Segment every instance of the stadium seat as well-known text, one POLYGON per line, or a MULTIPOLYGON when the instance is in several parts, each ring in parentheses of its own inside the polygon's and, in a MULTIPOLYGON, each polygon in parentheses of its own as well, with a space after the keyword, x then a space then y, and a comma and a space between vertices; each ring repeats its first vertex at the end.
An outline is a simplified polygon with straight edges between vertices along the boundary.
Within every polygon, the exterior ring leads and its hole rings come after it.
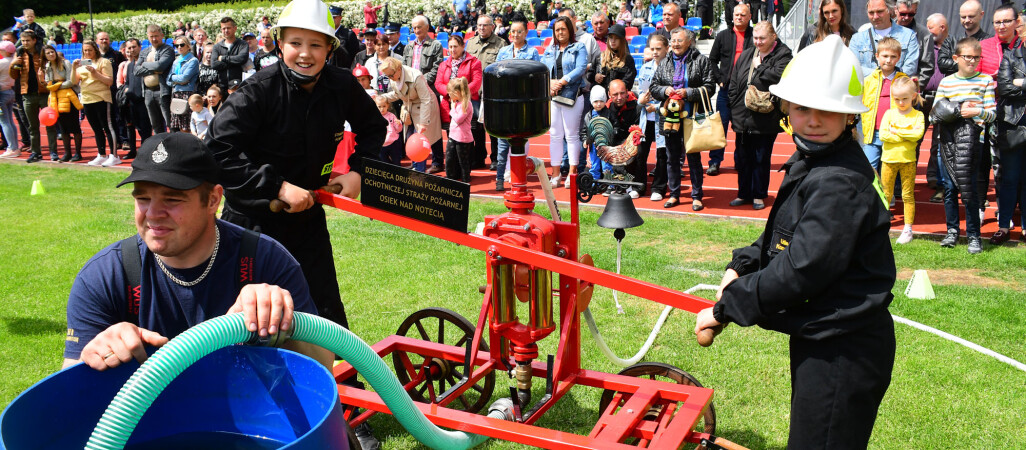
POLYGON ((400 29, 400 33, 404 34, 402 35, 406 35, 410 34, 411 31, 409 26, 402 26, 400 29))
MULTIPOLYGON (((439 40, 440 41, 448 41, 448 33, 446 32, 438 32, 435 39, 439 40)), ((444 46, 443 47, 447 46, 447 42, 444 46)))
POLYGON ((637 28, 632 26, 633 27, 627 27, 625 28, 626 34, 625 34, 628 38, 639 35, 638 29, 637 28))
POLYGON ((527 24, 527 29, 530 30, 535 30, 536 26, 534 21, 528 21, 527 24))
POLYGON ((632 47, 634 46, 641 45, 643 49, 647 42, 647 36, 643 36, 639 35, 637 36, 633 36, 630 40, 630 44, 632 47))
POLYGON ((527 32, 526 37, 529 38, 535 37, 539 37, 538 34, 537 30, 533 29, 529 29, 527 32))
POLYGON ((532 38, 527 38, 527 44, 531 46, 539 46, 543 44, 543 40, 541 38, 535 37, 530 37, 532 38))
POLYGON ((632 54, 633 53, 641 53, 644 51, 645 47, 646 44, 633 44, 629 45, 632 54))
POLYGON ((684 27, 689 30, 698 33, 702 28, 702 21, 700 17, 689 17, 684 27))
POLYGON ((549 27, 545 29, 540 31, 539 33, 539 37, 544 38, 548 38, 552 36, 552 31, 549 27))
POLYGON ((550 45, 552 42, 553 38, 551 37, 546 37, 542 45, 546 47, 550 45))
POLYGON ((537 46, 535 47, 539 55, 543 55, 545 51, 546 47, 544 46, 537 46))
POLYGON ((467 31, 465 36, 465 40, 468 40, 472 38, 475 34, 475 32, 471 30, 469 31, 467 31))
POLYGON ((655 27, 647 26, 643 27, 640 34, 644 36, 647 36, 652 33, 656 31, 655 27))
POLYGON ((448 49, 449 42, 448 37, 449 36, 446 36, 446 39, 435 39, 442 45, 440 46, 444 49, 448 49))

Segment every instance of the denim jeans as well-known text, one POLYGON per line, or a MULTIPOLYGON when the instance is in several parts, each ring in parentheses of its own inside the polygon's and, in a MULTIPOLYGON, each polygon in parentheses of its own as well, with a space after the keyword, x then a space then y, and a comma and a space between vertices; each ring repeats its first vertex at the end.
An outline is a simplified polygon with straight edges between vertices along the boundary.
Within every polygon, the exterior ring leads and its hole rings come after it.
POLYGON ((19 146, 17 135, 17 130, 14 119, 14 103, 15 95, 12 89, 0 91, 0 113, 3 113, 0 117, 0 129, 2 131, 4 142, 9 150, 17 150, 19 146))
MULTIPOLYGON (((666 140, 668 160, 666 165, 668 181, 669 196, 678 199, 680 198, 681 185, 681 157, 684 152, 683 137, 680 133, 668 135, 666 140)), ((701 200, 703 196, 703 192, 702 188, 704 172, 702 169, 701 157, 701 153, 691 153, 686 155, 687 162, 691 184, 691 198, 701 200)))
MULTIPOLYGON (((944 203, 946 226, 948 230, 960 230, 960 225, 958 202, 960 191, 954 180, 950 179, 940 156, 938 156, 939 178, 944 187, 944 203)), ((965 207, 966 215, 966 236, 980 236, 980 223, 979 206, 976 193, 961 193, 962 201, 965 207)), ((970 186, 976 186, 977 170, 972 170, 971 175, 970 186)))
MULTIPOLYGON (((716 100, 716 107, 721 119, 724 130, 724 135, 726 136, 731 118, 731 112, 729 104, 728 91, 727 86, 720 86, 716 100)), ((709 165, 716 164, 721 164, 724 159, 725 148, 717 150, 713 150, 709 152, 709 165)), ((735 144, 735 152, 737 151, 736 142, 735 144)))
MULTIPOLYGON (((1009 228, 1017 201, 1021 202, 1026 201, 1026 183, 1024 183, 1023 175, 1026 171, 1026 149, 1018 148, 1014 149, 1002 149, 1001 154, 1001 175, 999 179, 1000 187, 998 194, 998 227, 1004 229, 1009 228)), ((1020 229, 1026 222, 1026 206, 1021 206, 1020 229)))
MULTIPOLYGON (((509 161, 510 150, 511 146, 509 141, 505 139, 499 139, 497 148, 498 148, 497 158, 496 181, 500 181, 504 180, 505 174, 507 171, 507 165, 509 161)), ((527 148, 529 144, 525 143, 524 153, 526 154, 528 150, 527 148)))
POLYGON ((879 131, 874 131, 872 144, 863 144, 862 148, 871 165, 878 174, 880 170, 882 148, 882 142, 879 137, 879 131))

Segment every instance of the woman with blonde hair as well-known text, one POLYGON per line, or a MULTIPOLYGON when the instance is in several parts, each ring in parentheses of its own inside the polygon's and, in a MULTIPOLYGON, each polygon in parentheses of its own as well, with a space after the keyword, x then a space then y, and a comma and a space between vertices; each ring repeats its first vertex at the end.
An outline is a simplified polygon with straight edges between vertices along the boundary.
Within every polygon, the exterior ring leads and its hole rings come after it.
POLYGON ((100 165, 109 167, 118 165, 122 162, 117 156, 115 141, 112 132, 114 128, 112 120, 112 97, 110 87, 114 83, 113 69, 108 59, 102 58, 98 47, 94 41, 88 40, 83 43, 82 50, 83 59, 75 61, 73 67, 81 92, 81 99, 89 125, 93 129, 98 152, 98 156, 87 164, 95 166, 100 165), (106 145, 110 143, 110 155, 106 156, 106 145))
POLYGON ((197 88, 199 76, 199 60, 192 54, 190 41, 184 36, 179 36, 174 39, 174 47, 178 54, 173 64, 172 69, 168 77, 168 82, 172 87, 172 98, 178 100, 183 105, 182 112, 176 113, 172 111, 170 125, 171 131, 179 131, 190 132, 191 120, 191 110, 185 105, 197 88))
MULTIPOLYGON (((388 77, 390 82, 388 91, 381 94, 387 100, 391 101, 401 100, 404 104, 399 118, 404 124, 412 126, 415 132, 423 135, 431 145, 433 165, 444 166, 444 155, 442 141, 441 120, 438 97, 429 87, 425 77, 419 70, 403 65, 398 59, 388 57, 383 60, 380 69, 381 73, 388 77)), ((413 169, 422 172, 426 170, 426 162, 414 162, 413 169)))

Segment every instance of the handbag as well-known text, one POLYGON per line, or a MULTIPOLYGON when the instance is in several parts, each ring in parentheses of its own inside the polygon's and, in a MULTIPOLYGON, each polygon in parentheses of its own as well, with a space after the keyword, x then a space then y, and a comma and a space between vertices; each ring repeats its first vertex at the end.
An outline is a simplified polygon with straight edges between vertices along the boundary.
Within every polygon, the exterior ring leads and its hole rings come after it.
POLYGON ((575 98, 567 97, 559 95, 554 95, 556 96, 552 96, 552 101, 560 105, 568 107, 572 107, 575 103, 576 99, 575 98))
POLYGON ((692 119, 687 120, 691 126, 685 142, 685 149, 688 154, 725 148, 726 139, 720 115, 713 108, 705 87, 699 89, 705 113, 701 114, 695 114, 692 119))
POLYGON ((1002 126, 1000 124, 998 128, 999 132, 996 138, 996 144, 999 150, 1009 150, 1021 148, 1026 144, 1026 126, 1002 126))
POLYGON ((765 91, 761 91, 751 84, 754 69, 759 62, 759 56, 756 52, 753 57, 750 67, 748 78, 748 86, 745 95, 745 106, 750 110, 760 113, 770 113, 774 108, 772 100, 772 93, 765 91))
POLYGON ((172 114, 179 115, 186 113, 189 107, 187 99, 177 98, 172 98, 169 109, 172 114))

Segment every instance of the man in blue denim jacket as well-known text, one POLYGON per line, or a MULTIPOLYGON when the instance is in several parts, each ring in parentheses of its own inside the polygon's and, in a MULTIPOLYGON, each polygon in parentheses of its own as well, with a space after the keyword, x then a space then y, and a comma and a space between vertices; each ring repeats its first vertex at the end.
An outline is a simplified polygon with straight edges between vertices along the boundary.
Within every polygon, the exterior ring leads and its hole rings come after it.
POLYGON ((901 72, 908 74, 917 74, 920 51, 920 47, 915 31, 898 25, 894 19, 895 12, 893 0, 868 0, 866 9, 871 26, 862 31, 857 32, 851 39, 849 47, 858 59, 864 73, 868 73, 878 67, 875 57, 876 49, 876 42, 885 37, 891 37, 897 40, 901 44, 902 50, 901 57, 897 66, 901 72))

